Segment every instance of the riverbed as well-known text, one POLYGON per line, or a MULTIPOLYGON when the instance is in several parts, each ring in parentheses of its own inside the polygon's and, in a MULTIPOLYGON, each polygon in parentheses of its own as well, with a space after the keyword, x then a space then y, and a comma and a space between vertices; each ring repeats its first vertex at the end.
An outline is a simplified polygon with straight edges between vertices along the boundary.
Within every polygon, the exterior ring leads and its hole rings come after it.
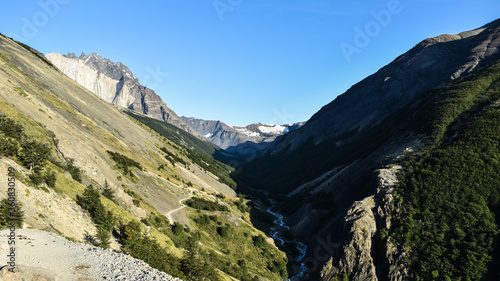
POLYGON ((298 280, 304 275, 307 269, 306 265, 303 262, 307 251, 307 247, 304 243, 295 240, 291 241, 284 238, 284 232, 291 228, 285 223, 285 216, 277 212, 272 210, 272 206, 266 210, 266 211, 275 217, 271 231, 271 237, 274 239, 275 243, 284 246, 287 244, 295 244, 299 254, 294 257, 295 261, 300 265, 300 272, 292 276, 288 280, 293 281, 298 280))

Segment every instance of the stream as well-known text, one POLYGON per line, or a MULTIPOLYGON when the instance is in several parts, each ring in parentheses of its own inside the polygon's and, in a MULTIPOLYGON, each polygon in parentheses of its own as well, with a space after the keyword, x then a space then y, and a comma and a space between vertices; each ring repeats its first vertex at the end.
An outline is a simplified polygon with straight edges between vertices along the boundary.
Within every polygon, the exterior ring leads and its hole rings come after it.
POLYGON ((300 271, 296 274, 287 279, 291 281, 297 280, 304 275, 307 269, 306 265, 302 262, 306 254, 307 250, 307 246, 301 242, 297 241, 291 241, 284 238, 284 232, 291 228, 285 224, 285 217, 281 214, 273 211, 270 206, 266 211, 275 217, 275 220, 273 221, 274 225, 271 229, 271 237, 276 241, 283 246, 287 243, 295 244, 297 249, 300 254, 295 257, 295 261, 300 264, 300 271))

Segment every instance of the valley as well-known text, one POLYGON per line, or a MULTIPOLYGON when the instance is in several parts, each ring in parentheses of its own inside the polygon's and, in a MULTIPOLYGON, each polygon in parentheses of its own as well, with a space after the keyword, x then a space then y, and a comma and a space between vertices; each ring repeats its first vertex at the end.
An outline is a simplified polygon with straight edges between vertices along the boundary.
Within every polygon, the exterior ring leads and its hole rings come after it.
MULTIPOLYGON (((17 261, 23 274, 57 280, 98 280, 102 278, 120 280, 122 273, 129 279, 159 280, 292 280, 336 281, 341 280, 498 280, 500 259, 500 163, 500 19, 480 27, 454 35, 447 34, 425 39, 324 106, 306 122, 276 125, 257 123, 239 127, 215 120, 180 117, 152 90, 141 84, 127 66, 113 62, 94 53, 81 55, 52 53, 45 56, 29 46, 0 34, 0 171, 15 170, 17 201, 15 217, 9 214, 7 198, 0 205, 0 225, 6 230, 13 223, 20 235, 18 252, 28 253, 17 261), (54 244, 50 255, 67 255, 67 265, 56 266, 52 260, 40 261, 41 251, 28 260, 31 244, 39 250, 52 240, 54 244), (120 260, 103 270, 104 257, 120 260)), ((0 247, 2 257, 9 251, 2 239, 0 247)), ((2 171, 0 181, 8 183, 10 175, 2 171)), ((0 185, 0 194, 10 193, 7 185, 0 185)), ((4 268, 0 276, 7 278, 14 276, 4 268)), ((8 230, 1 231, 4 241, 8 230)))

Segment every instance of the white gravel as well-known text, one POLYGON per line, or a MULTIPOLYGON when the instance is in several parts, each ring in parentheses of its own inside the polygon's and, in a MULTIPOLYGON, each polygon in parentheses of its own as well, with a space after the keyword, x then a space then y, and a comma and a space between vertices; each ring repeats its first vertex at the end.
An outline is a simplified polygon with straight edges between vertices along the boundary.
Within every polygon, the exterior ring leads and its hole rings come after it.
MULTIPOLYGON (((22 271, 23 266, 38 274, 42 274, 47 280, 66 280, 70 281, 79 280, 150 280, 183 281, 151 267, 144 262, 124 254, 84 244, 71 242, 53 233, 31 229, 17 229, 16 234, 16 253, 16 267, 22 271)), ((0 232, 0 266, 7 266, 7 256, 10 252, 8 243, 9 231, 4 230, 0 232)), ((0 279, 5 278, 8 266, 1 271, 0 279)))

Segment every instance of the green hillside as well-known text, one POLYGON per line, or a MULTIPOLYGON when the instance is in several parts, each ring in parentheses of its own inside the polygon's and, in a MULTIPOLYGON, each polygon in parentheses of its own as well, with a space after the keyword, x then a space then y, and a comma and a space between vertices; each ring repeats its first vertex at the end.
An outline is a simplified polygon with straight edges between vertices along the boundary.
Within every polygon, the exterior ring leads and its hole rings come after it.
POLYGON ((129 110, 124 110, 125 113, 150 127, 164 137, 168 139, 178 145, 185 147, 190 148, 196 152, 203 154, 207 156, 211 156, 221 149, 214 144, 208 141, 203 141, 188 133, 183 130, 176 127, 166 122, 135 113, 129 110))
MULTIPOLYGON (((232 168, 211 158, 217 147, 163 123, 155 131, 85 89, 42 60, 37 52, 0 35, 0 166, 7 171, 7 167, 15 167, 18 198, 23 203, 24 221, 28 227, 50 231, 74 240, 122 251, 145 261, 154 267, 185 280, 279 280, 286 278, 287 256, 253 226, 246 200, 236 197, 234 182, 229 178, 232 168)), ((0 199, 7 197, 7 185, 0 185, 0 199)), ((5 228, 8 222, 1 213, 0 225, 5 228)), ((6 173, 1 173, 0 178, 6 182, 6 173)), ((159 123, 143 119, 150 125, 159 123)))
POLYGON ((500 206, 500 65, 496 64, 436 92, 430 93, 434 98, 433 106, 421 114, 420 121, 427 120, 428 128, 434 137, 435 143, 406 162, 397 191, 395 206, 397 210, 396 224, 391 239, 404 246, 409 253, 407 261, 410 269, 410 280, 479 280, 488 272, 488 280, 497 280, 500 276, 498 254, 500 247, 498 243, 500 206))

